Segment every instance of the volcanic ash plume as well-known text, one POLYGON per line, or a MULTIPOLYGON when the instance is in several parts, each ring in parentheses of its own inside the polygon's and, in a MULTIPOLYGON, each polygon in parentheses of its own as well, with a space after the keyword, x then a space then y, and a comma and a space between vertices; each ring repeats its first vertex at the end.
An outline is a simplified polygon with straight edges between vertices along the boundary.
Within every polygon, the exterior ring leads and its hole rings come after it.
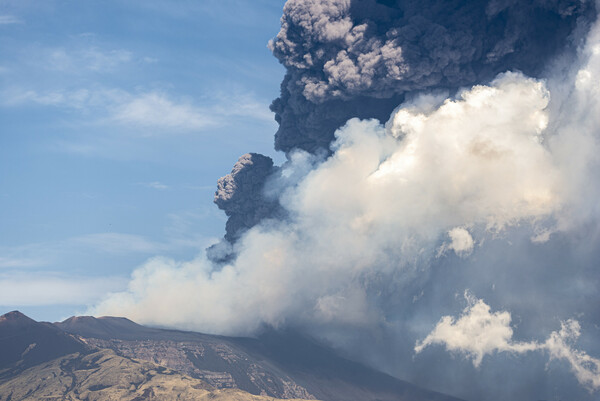
MULTIPOLYGON (((275 136, 275 148, 289 153, 299 149, 315 154, 328 153, 336 130, 352 118, 368 119, 372 117, 384 123, 398 105, 419 91, 453 92, 462 87, 491 81, 497 74, 509 70, 521 71, 529 76, 539 76, 552 58, 561 52, 573 52, 595 13, 592 1, 567 0, 505 1, 410 1, 290 0, 285 4, 281 31, 269 44, 274 54, 287 69, 281 88, 281 94, 271 107, 280 126, 275 136)), ((240 216, 231 218, 226 237, 228 242, 234 242, 247 225, 239 225, 240 216)), ((274 217, 266 213, 250 213, 263 218, 274 217)), ((245 217, 246 223, 259 219, 245 217)))
POLYGON ((496 74, 510 69, 521 71, 530 76, 539 76, 549 59, 576 40, 578 26, 586 26, 585 21, 593 17, 593 2, 572 0, 498 1, 408 1, 290 0, 285 4, 281 31, 270 44, 275 55, 288 70, 281 87, 281 96, 271 105, 280 126, 275 138, 275 148, 287 152, 297 148, 313 152, 319 148, 327 149, 335 130, 351 118, 377 118, 384 123, 406 94, 416 90, 454 90, 462 86, 490 81, 496 74))
POLYGON ((220 180, 215 202, 228 214, 227 242, 212 248, 211 262, 204 254, 187 263, 156 257, 135 271, 127 291, 111 295, 93 310, 99 314, 124 315, 141 322, 222 334, 253 335, 266 326, 293 328, 329 340, 354 357, 424 386, 471 399, 595 399, 599 388, 600 287, 598 233, 600 91, 600 31, 597 25, 586 31, 595 5, 583 1, 481 2, 355 2, 341 1, 289 1, 285 7, 281 31, 270 47, 288 69, 280 97, 273 106, 281 124, 275 146, 287 152, 288 162, 275 168, 270 159, 252 153, 241 158, 230 175, 220 180))

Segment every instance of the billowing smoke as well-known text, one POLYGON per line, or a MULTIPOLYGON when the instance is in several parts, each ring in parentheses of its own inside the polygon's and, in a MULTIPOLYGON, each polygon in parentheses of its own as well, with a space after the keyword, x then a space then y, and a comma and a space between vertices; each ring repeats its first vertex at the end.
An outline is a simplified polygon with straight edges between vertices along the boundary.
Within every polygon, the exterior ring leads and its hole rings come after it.
MULTIPOLYGON (((384 123, 396 107, 414 92, 426 90, 453 91, 461 87, 490 81, 496 74, 509 70, 520 71, 530 76, 537 76, 544 70, 549 60, 560 52, 573 52, 595 12, 593 1, 586 0, 545 0, 525 1, 497 0, 440 2, 436 0, 419 1, 409 0, 290 0, 285 4, 281 31, 269 44, 274 54, 288 70, 281 86, 281 95, 271 105, 280 128, 275 135, 275 148, 288 153, 299 148, 314 154, 328 152, 336 130, 352 118, 368 119, 372 117, 384 123)), ((239 222, 232 222, 227 230, 226 243, 232 242, 239 222)))
POLYGON ((245 230, 254 226, 267 215, 272 207, 263 194, 263 190, 266 179, 273 173, 274 169, 272 159, 256 153, 252 153, 241 156, 229 175, 222 177, 218 182, 218 188, 214 200, 217 206, 224 211, 229 218, 226 227, 225 239, 232 241, 245 230))
POLYGON ((470 399, 504 400, 561 399, 595 400, 600 389, 600 321, 599 226, 600 44, 600 24, 590 28, 595 4, 586 1, 360 2, 326 0, 287 2, 281 31, 270 47, 288 69, 280 97, 273 106, 280 124, 275 146, 287 152, 288 162, 276 168, 268 158, 254 154, 242 156, 229 176, 220 179, 215 201, 229 216, 226 241, 187 263, 156 257, 135 271, 127 291, 111 295, 93 310, 99 314, 125 315, 137 321, 222 334, 253 335, 266 326, 294 328, 328 340, 353 357, 424 386, 470 399), (464 292, 478 296, 464 306, 464 292))
POLYGON ((541 73, 548 60, 577 38, 576 30, 578 22, 583 25, 594 9, 592 1, 566 0, 543 0, 525 1, 503 0, 482 1, 394 0, 291 0, 285 4, 281 31, 270 44, 275 55, 288 70, 281 87, 281 96, 271 105, 280 127, 275 137, 275 148, 287 152, 297 148, 313 152, 319 148, 327 149, 335 130, 351 118, 376 118, 385 123, 391 112, 404 98, 406 94, 416 90, 454 90, 462 86, 489 81, 498 73, 511 69, 521 71, 530 76, 541 73))
POLYGON ((265 196, 265 185, 269 177, 278 170, 273 164, 272 159, 260 154, 251 153, 241 156, 229 174, 219 179, 215 195, 214 202, 228 217, 225 229, 226 233, 223 240, 207 249, 207 256, 216 263, 228 261, 233 257, 232 244, 238 240, 246 230, 254 226, 262 220, 268 217, 282 217, 283 212, 276 198, 265 196))

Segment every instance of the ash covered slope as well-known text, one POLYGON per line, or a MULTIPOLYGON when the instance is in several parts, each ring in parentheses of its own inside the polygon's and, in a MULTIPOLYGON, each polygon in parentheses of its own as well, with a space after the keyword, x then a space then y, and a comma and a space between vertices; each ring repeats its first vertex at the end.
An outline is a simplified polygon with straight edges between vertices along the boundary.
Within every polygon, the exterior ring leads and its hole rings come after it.
POLYGON ((86 342, 102 348, 111 348, 123 356, 149 360, 203 380, 218 388, 238 388, 254 394, 266 394, 270 396, 284 398, 322 399, 328 401, 363 401, 376 400, 387 401, 398 400, 409 401, 426 400, 449 401, 455 398, 426 390, 340 357, 333 350, 290 332, 270 332, 256 338, 238 338, 207 335, 199 333, 151 328, 139 325, 127 319, 111 317, 74 317, 54 325, 69 333, 79 336, 86 342))

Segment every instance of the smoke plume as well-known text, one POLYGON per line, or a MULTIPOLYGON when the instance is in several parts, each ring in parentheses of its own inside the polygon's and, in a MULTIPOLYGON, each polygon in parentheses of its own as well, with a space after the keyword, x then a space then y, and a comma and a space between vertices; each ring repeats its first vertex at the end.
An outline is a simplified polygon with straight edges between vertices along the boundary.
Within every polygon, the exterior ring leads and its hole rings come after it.
POLYGON ((274 169, 272 159, 256 153, 252 153, 241 156, 229 175, 222 177, 218 182, 214 202, 230 218, 227 222, 225 239, 233 241, 240 232, 253 226, 268 214, 272 207, 263 195, 263 188, 267 177, 273 173, 274 169))
POLYGON ((281 87, 281 96, 271 105, 280 127, 275 137, 275 148, 289 153, 294 147, 312 152, 319 148, 327 149, 335 130, 351 118, 375 118, 385 123, 391 112, 404 98, 406 94, 416 90, 455 90, 460 87, 491 80, 496 74, 511 69, 533 76, 540 74, 549 59, 577 39, 576 30, 593 12, 593 2, 572 0, 498 1, 409 1, 291 0, 285 4, 281 31, 270 44, 274 54, 288 70, 281 87))
POLYGON ((588 1, 407 1, 291 0, 285 5, 281 31, 269 46, 287 69, 280 96, 272 107, 280 124, 275 147, 286 152, 288 161, 278 168, 264 155, 242 155, 231 174, 219 180, 215 203, 229 215, 226 240, 192 261, 182 262, 156 257, 134 271, 127 291, 110 295, 92 311, 99 314, 125 315, 139 322, 224 334, 253 335, 266 326, 294 328, 329 341, 348 354, 406 380, 469 399, 595 399, 599 387, 600 325, 599 222, 600 46, 600 25, 594 24, 595 4, 588 1), (471 298, 465 310, 463 296, 466 290, 482 299, 471 298))

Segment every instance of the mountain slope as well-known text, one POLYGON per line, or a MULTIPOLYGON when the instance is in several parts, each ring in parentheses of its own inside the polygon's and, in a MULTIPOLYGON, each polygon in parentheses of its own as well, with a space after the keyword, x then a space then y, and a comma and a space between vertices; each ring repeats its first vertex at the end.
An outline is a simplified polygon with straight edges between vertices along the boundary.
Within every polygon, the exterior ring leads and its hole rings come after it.
POLYGON ((149 362, 139 361, 118 356, 111 350, 101 350, 87 355, 75 354, 64 356, 28 369, 12 379, 0 384, 0 401, 73 400, 99 401, 116 400, 143 401, 141 400, 180 401, 275 401, 271 398, 252 395, 238 390, 215 390, 202 381, 182 375, 172 370, 149 362))
POLYGON ((78 352, 82 353, 89 352, 89 347, 71 335, 50 324, 36 322, 16 310, 0 316, 0 379, 16 373, 30 367, 56 358, 65 355, 78 352))
POLYGON ((314 398, 330 401, 452 401, 456 398, 423 389, 339 356, 335 351, 303 336, 290 332, 269 332, 255 339, 215 336, 198 333, 145 327, 123 318, 104 317, 100 318, 86 317, 74 317, 55 325, 67 332, 78 336, 88 344, 103 348, 111 348, 121 355, 155 362, 203 380, 218 388, 238 388, 253 394, 262 394, 282 398, 314 398))
MULTIPOLYGON (((113 350, 99 349, 80 340, 51 324, 37 322, 16 311, 0 316, 0 401, 45 400, 126 400, 130 401, 159 400, 275 401, 270 397, 257 396, 237 389, 216 389, 205 382, 151 362, 138 360, 117 355, 113 350)), ((119 327, 119 323, 134 324, 124 319, 112 319, 114 331, 127 331, 119 327)))

